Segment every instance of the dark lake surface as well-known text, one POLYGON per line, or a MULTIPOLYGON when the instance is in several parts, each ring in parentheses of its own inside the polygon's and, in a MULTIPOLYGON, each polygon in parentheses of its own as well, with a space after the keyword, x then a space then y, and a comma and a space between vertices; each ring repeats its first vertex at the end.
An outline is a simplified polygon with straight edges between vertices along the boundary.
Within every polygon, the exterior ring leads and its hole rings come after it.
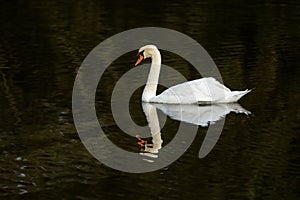
MULTIPOLYGON (((160 2, 146 1, 44 1, 30 0, 28 1, 0 1, 0 8, 0 140, 0 198, 16 198, 115 199, 299 199, 299 186, 300 90, 299 86, 300 68, 300 2, 295 0, 287 1, 223 1, 219 0, 205 1, 160 2), (107 167, 92 156, 83 145, 76 131, 72 115, 72 90, 77 71, 84 59, 93 48, 110 36, 129 29, 147 26, 170 28, 186 34, 201 44, 208 52, 216 63, 226 86, 235 90, 254 89, 239 101, 240 105, 252 113, 251 115, 231 113, 226 116, 224 128, 216 145, 206 157, 199 159, 198 154, 208 127, 200 127, 193 143, 181 157, 170 165, 154 172, 138 174, 121 172, 107 167)), ((131 69, 136 59, 136 50, 119 58, 107 69, 100 81, 105 87, 98 87, 96 98, 97 115, 108 137, 117 145, 126 150, 138 152, 137 139, 122 132, 115 123, 110 110, 110 100, 113 87, 121 76, 131 69)), ((173 54, 162 52, 164 64, 172 67, 181 73, 189 80, 202 77, 185 60, 173 54)), ((140 125, 148 125, 143 112, 140 99, 142 87, 131 98, 130 111, 135 122, 140 125)), ((179 122, 168 117, 162 132, 163 146, 169 143, 175 136, 179 122)))

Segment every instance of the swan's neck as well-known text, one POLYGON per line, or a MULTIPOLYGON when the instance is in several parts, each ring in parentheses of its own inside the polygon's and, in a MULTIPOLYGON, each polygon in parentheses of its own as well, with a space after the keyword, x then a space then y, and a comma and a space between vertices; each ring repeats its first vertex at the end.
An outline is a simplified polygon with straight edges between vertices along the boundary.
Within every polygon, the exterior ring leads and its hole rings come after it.
POLYGON ((152 58, 152 60, 150 70, 146 84, 146 85, 143 92, 142 99, 145 102, 149 102, 151 98, 156 96, 157 85, 158 83, 161 65, 161 57, 160 52, 156 49, 155 49, 153 54, 151 58, 152 58))

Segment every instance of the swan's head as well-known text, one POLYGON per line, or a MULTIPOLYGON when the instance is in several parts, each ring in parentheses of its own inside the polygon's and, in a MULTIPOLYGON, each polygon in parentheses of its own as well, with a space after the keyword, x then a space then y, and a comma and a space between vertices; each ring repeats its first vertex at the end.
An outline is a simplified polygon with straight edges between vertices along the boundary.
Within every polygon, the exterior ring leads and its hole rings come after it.
POLYGON ((138 52, 138 59, 135 64, 136 67, 140 62, 141 64, 141 61, 147 58, 151 58, 155 53, 156 52, 158 51, 157 47, 154 45, 148 45, 141 47, 138 52))

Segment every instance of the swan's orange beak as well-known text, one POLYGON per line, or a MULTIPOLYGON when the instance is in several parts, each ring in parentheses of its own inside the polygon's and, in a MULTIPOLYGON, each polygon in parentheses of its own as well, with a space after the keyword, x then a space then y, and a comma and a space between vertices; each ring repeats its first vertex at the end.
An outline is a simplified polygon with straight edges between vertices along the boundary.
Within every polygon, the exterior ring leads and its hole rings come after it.
POLYGON ((143 55, 140 54, 137 61, 136 60, 135 66, 136 66, 140 63, 142 63, 140 62, 144 59, 143 55))

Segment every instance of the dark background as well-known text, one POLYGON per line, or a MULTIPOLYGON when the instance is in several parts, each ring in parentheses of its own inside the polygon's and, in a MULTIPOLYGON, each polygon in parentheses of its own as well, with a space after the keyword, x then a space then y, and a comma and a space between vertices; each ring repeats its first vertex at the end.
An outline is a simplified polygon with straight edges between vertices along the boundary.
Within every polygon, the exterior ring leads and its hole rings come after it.
MULTIPOLYGON (((98 1, 94 0, 64 1, 7 1, 1 0, 0 5, 0 123, 0 197, 11 198, 32 198, 36 197, 77 199, 160 199, 299 199, 299 126, 300 116, 299 107, 300 95, 299 90, 300 62, 300 4, 297 0, 285 1, 258 0, 252 1, 228 1, 214 0, 197 2, 188 0, 177 3, 165 1, 98 1), (82 144, 74 127, 71 110, 71 95, 76 73, 86 55, 97 45, 108 37, 126 30, 146 26, 164 27, 176 30, 188 35, 200 43, 209 53, 219 68, 224 82, 230 88, 240 90, 248 88, 256 88, 239 102, 254 114, 248 116, 232 114, 227 116, 223 132, 216 146, 208 156, 202 159, 198 159, 198 152, 207 129, 200 127, 194 143, 182 157, 165 169, 145 174, 129 174, 113 170, 103 165, 90 155, 82 144)), ((135 61, 136 51, 117 60, 101 81, 108 86, 99 90, 97 101, 98 110, 111 138, 122 146, 136 145, 136 141, 119 134, 109 111, 109 102, 112 86, 122 74, 129 70, 135 61)), ((170 55, 163 56, 164 63, 180 71, 190 80, 199 77, 188 64, 178 57, 170 55)), ((172 120, 163 132, 164 141, 170 141, 174 135, 170 131, 172 120)), ((136 111, 133 115, 142 116, 140 105, 136 105, 136 111)))

